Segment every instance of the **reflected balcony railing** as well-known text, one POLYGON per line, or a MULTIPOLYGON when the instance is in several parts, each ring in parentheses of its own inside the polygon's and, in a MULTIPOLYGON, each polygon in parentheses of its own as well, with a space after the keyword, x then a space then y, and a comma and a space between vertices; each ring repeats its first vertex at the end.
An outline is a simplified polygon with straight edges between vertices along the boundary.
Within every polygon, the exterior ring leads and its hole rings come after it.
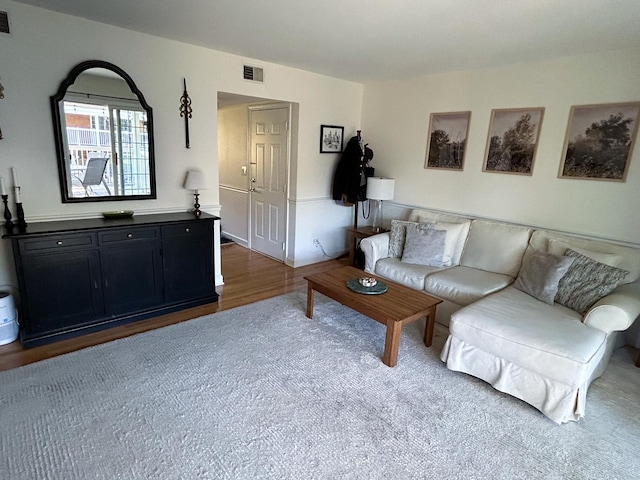
POLYGON ((100 130, 76 127, 67 127, 67 134, 68 144, 71 146, 84 146, 105 147, 109 147, 111 144, 109 130, 100 130))

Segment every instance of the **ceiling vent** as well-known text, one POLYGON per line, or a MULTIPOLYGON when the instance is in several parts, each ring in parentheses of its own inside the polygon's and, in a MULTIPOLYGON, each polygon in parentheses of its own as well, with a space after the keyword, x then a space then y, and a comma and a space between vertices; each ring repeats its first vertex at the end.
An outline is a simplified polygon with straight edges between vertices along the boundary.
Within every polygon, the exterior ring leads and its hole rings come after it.
POLYGON ((263 69, 259 67, 255 67, 247 65, 243 65, 243 79, 258 82, 263 82, 263 69))
POLYGON ((8 13, 3 11, 0 11, 0 33, 4 33, 9 34, 10 32, 9 24, 8 13))

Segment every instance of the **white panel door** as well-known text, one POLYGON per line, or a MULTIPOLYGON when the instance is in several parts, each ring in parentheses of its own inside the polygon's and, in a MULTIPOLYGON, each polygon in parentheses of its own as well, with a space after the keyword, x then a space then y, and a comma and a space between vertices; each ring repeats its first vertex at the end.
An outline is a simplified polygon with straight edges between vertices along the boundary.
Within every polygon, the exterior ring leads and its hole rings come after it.
POLYGON ((281 261, 285 259, 286 214, 287 204, 287 175, 289 107, 250 109, 251 146, 250 171, 250 181, 251 229, 250 236, 252 249, 281 261))

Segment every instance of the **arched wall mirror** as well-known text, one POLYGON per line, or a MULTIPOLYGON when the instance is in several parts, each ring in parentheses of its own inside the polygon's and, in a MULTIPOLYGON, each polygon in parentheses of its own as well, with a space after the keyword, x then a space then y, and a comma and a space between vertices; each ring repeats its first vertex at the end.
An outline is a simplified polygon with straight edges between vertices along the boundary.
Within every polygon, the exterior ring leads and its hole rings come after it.
POLYGON ((152 110, 130 76, 120 68, 110 63, 91 59, 77 65, 62 82, 56 94, 51 97, 52 114, 62 198, 63 203, 123 200, 156 199, 156 191, 152 110))

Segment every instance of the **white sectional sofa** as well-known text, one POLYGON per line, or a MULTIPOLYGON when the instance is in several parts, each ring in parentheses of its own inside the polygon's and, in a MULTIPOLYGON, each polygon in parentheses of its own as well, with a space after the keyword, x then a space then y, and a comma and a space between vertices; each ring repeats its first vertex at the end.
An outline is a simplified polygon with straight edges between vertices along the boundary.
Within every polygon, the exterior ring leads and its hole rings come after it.
POLYGON ((438 306, 437 321, 449 327, 449 336, 440 356, 449 369, 466 373, 485 380, 499 390, 524 400, 558 423, 578 420, 585 414, 586 394, 590 383, 604 372, 615 344, 616 333, 628 329, 640 313, 640 250, 612 243, 534 229, 525 226, 467 218, 425 210, 413 210, 406 221, 392 221, 392 231, 363 239, 360 245, 365 255, 365 270, 383 277, 441 298, 444 302, 438 306), (426 262, 420 262, 421 247, 425 251, 426 262), (438 251, 434 257, 429 249, 438 251))

